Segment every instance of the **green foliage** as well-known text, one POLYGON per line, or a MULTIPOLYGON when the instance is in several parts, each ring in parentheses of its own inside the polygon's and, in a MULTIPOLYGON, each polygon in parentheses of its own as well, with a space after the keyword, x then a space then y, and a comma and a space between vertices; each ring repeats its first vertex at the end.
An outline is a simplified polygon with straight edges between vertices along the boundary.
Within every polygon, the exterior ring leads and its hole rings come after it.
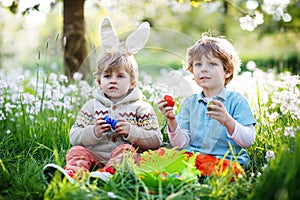
POLYGON ((272 57, 270 58, 259 58, 243 59, 243 61, 241 67, 241 71, 248 71, 246 66, 249 61, 254 61, 259 68, 265 71, 269 71, 267 70, 272 69, 279 74, 288 71, 295 75, 300 74, 300 67, 299 69, 300 63, 300 58, 298 54, 297 54, 294 53, 287 56, 276 58, 272 57))
MULTIPOLYGON (((14 1, 16 0, 12 1, 11 5, 7 7, 10 11, 11 12, 14 14, 18 14, 17 13, 19 9, 19 1, 14 1)), ((35 4, 34 6, 26 8, 23 12, 22 10, 22 15, 25 15, 32 11, 39 11, 39 8, 40 4, 35 4)))
POLYGON ((281 148, 275 159, 271 161, 270 165, 266 168, 262 176, 258 178, 256 186, 252 193, 251 199, 273 199, 299 199, 300 197, 299 184, 300 186, 300 169, 299 171, 300 163, 299 157, 300 153, 300 138, 298 133, 294 143, 290 144, 282 144, 281 148))
POLYGON ((265 162, 264 158, 267 152, 271 150, 276 155, 282 151, 282 144, 293 145, 295 141, 294 135, 297 135, 299 131, 299 120, 297 116, 297 113, 300 106, 299 101, 299 78, 297 75, 286 80, 279 82, 276 87, 272 94, 268 95, 266 102, 262 102, 262 95, 266 92, 264 88, 257 88, 258 93, 257 96, 257 110, 255 113, 255 118, 257 123, 256 128, 256 137, 254 145, 249 148, 248 152, 251 158, 254 171, 261 171, 264 166, 265 168, 265 162))
MULTIPOLYGON (((296 89, 299 89, 299 83, 290 87, 285 87, 286 81, 281 81, 279 86, 274 84, 275 88, 272 92, 258 88, 258 96, 255 113, 257 133, 255 143, 248 150, 252 163, 250 168, 246 170, 247 176, 231 182, 230 177, 225 176, 207 177, 199 182, 195 180, 197 172, 191 165, 193 158, 186 162, 182 152, 174 155, 173 149, 167 150, 164 159, 154 152, 142 155, 147 162, 138 166, 133 166, 129 157, 119 168, 116 173, 108 183, 98 181, 88 182, 84 180, 78 184, 72 185, 65 180, 55 179, 50 185, 46 185, 42 177, 42 168, 47 163, 54 162, 62 166, 64 165, 66 152, 70 147, 68 134, 80 106, 88 97, 75 90, 65 94, 66 89, 71 89, 65 82, 53 81, 48 77, 40 77, 40 72, 38 67, 36 85, 32 85, 29 78, 20 83, 16 83, 16 87, 0 87, 0 199, 299 199, 300 162, 298 158, 300 153, 299 124, 299 94, 296 89), (268 152, 274 152, 274 157, 267 157, 268 152), (70 107, 63 103, 70 98, 70 107), (295 105, 296 111, 290 109, 289 105, 295 105), (275 93, 281 94, 285 98, 280 99, 275 93), (267 101, 262 101, 263 95, 267 95, 267 101), (55 94, 63 95, 57 98, 55 94), (178 180, 179 174, 183 180, 178 180), (292 99, 295 95, 296 101, 292 99)), ((297 24, 299 20, 299 1, 292 1, 288 8, 293 17, 292 23, 272 22, 271 16, 265 18, 265 25, 257 30, 262 33, 260 38, 255 34, 244 33, 240 31, 237 20, 241 15, 231 10, 227 16, 218 9, 213 13, 205 13, 205 8, 198 6, 206 0, 196 0, 192 1, 194 7, 185 15, 171 12, 167 9, 160 7, 156 11, 165 14, 155 18, 151 8, 151 16, 148 20, 157 26, 173 28, 198 38, 200 33, 208 30, 214 32, 216 36, 226 34, 229 39, 234 38, 237 44, 247 49, 242 52, 245 58, 242 63, 246 64, 248 60, 255 60, 258 67, 266 70, 274 67, 278 73, 289 69, 295 74, 299 74, 299 57, 297 51, 297 24), (273 35, 263 42, 259 39, 265 38, 266 33, 273 35), (279 35, 273 33, 280 29, 279 35)), ((151 63, 155 60, 160 60, 151 68, 145 65, 146 69, 157 75, 161 66, 168 66, 174 69, 182 68, 178 57, 168 52, 166 56, 160 52, 156 57, 148 56, 137 57, 138 63, 151 63), (150 59, 144 61, 145 57, 150 59)), ((49 32, 54 33, 56 42, 60 41, 57 32, 58 28, 52 25, 58 21, 51 15, 42 31, 45 37, 49 37, 49 32)), ((166 42, 169 46, 161 45, 163 50, 174 50, 174 43, 178 48, 178 41, 169 40, 171 35, 167 35, 161 42, 166 42)), ((153 105, 158 116, 161 129, 164 134, 164 141, 168 141, 167 135, 163 131, 165 127, 165 119, 159 112, 152 101, 153 105)), ((57 48, 61 44, 55 43, 51 60, 56 60, 59 64, 61 55, 61 49, 57 48)), ((151 85, 155 91, 144 92, 147 101, 156 93, 156 97, 160 95, 160 90, 155 90, 155 85, 151 85)), ((17 13, 18 7, 18 1, 13 1, 8 8, 12 13, 17 13)), ((133 4, 127 4, 135 15, 138 10, 142 11, 141 18, 144 17, 144 9, 137 9, 133 4)), ((32 10, 39 10, 39 4, 25 10, 22 14, 26 14, 32 10)), ((46 57, 41 71, 50 71, 46 57)), ((48 41, 45 46, 45 51, 51 50, 48 41)), ((7 54, 4 50, 8 49, 7 44, 1 49, 7 54)), ((86 20, 87 24, 98 20, 86 20)), ((28 67, 32 71, 36 71, 35 67, 28 67)), ((96 40, 92 38, 92 47, 96 40)), ((40 51, 37 60, 41 60, 40 51)), ((9 52, 9 57, 16 52, 9 52)), ((15 35, 10 33, 15 40, 15 35)))
MULTIPOLYGON (((161 181, 156 187, 151 187, 144 181, 136 177, 135 170, 132 166, 132 160, 128 157, 117 170, 115 175, 106 183, 99 180, 92 181, 87 181, 85 180, 74 185, 70 184, 64 180, 56 179, 51 182, 45 193, 44 199, 83 199, 87 198, 92 199, 136 199, 197 199, 217 199, 221 198, 230 199, 245 199, 250 189, 249 184, 246 179, 238 179, 234 182, 231 182, 230 177, 220 177, 222 176, 207 179, 201 184, 194 180, 188 182, 187 179, 183 179, 180 183, 174 184, 175 182, 166 180, 165 182, 161 181)), ((190 165, 187 170, 192 168, 190 165)))
MULTIPOLYGON (((165 157, 160 156, 159 152, 151 151, 140 155, 145 162, 141 162, 139 166, 135 165, 132 158, 126 158, 107 184, 98 180, 91 181, 83 179, 80 183, 73 185, 66 181, 58 178, 53 180, 50 185, 46 185, 42 175, 42 168, 47 163, 54 162, 64 167, 66 151, 70 148, 68 133, 75 119, 75 115, 85 100, 79 90, 74 90, 70 93, 66 92, 75 85, 70 84, 70 88, 62 82, 54 81, 53 77, 41 78, 40 90, 30 85, 28 79, 16 84, 19 91, 11 87, 0 87, 1 98, 0 111, 0 146, 0 195, 1 199, 139 199, 275 199, 296 199, 300 197, 298 192, 300 163, 298 157, 300 148, 298 111, 299 107, 299 76, 291 76, 274 84, 273 92, 268 92, 267 88, 258 88, 257 101, 254 105, 254 112, 257 123, 256 127, 257 133, 255 143, 248 150, 252 163, 250 168, 246 170, 247 177, 239 177, 232 182, 230 176, 214 176, 198 179, 198 171, 193 167, 194 157, 187 160, 183 151, 176 152, 173 148, 164 148, 165 157), (71 98, 76 101, 64 101, 71 98), (262 98, 264 94, 268 99, 262 98), (53 94, 61 94, 57 96, 53 94)), ((148 100, 153 98, 150 92, 144 95, 148 100)), ((161 118, 160 124, 163 128, 165 124, 165 119, 161 118)), ((157 89, 157 96, 161 95, 157 89)))

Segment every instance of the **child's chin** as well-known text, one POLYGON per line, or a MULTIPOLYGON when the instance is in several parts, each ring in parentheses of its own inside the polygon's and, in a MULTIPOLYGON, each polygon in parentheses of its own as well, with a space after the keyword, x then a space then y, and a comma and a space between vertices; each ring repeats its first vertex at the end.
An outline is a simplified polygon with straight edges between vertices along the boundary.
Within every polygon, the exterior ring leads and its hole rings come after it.
POLYGON ((203 88, 209 88, 211 86, 206 82, 200 82, 199 86, 203 88))

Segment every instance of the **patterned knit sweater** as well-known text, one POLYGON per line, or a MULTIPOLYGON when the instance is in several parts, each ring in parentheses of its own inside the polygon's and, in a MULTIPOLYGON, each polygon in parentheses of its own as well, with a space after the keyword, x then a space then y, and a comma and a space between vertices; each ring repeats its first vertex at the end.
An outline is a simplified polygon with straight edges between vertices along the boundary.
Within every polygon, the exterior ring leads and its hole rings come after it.
POLYGON ((149 149, 155 149, 161 146, 162 142, 162 135, 159 128, 157 117, 152 107, 149 103, 142 100, 142 92, 137 88, 136 88, 128 94, 124 99, 116 103, 111 102, 104 94, 102 90, 97 90, 94 95, 96 97, 85 103, 78 115, 75 123, 70 130, 70 141, 73 146, 84 146, 91 151, 104 163, 105 163, 109 160, 111 151, 121 144, 128 143, 139 149, 141 151, 149 149), (107 115, 115 120, 121 117, 126 119, 130 124, 130 130, 127 137, 118 135, 112 130, 104 134, 99 138, 96 137, 94 133, 94 125, 96 118, 105 116, 107 115))

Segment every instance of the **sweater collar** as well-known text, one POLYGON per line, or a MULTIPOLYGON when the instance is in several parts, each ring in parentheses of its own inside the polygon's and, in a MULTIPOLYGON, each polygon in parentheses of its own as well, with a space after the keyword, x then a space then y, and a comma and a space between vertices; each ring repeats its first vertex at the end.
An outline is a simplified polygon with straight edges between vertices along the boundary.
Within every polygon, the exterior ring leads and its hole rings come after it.
POLYGON ((142 98, 142 94, 139 88, 137 87, 133 89, 129 94, 119 101, 114 103, 109 99, 107 98, 102 90, 96 90, 94 95, 96 100, 100 101, 100 102, 106 106, 116 105, 127 104, 138 100, 142 98))

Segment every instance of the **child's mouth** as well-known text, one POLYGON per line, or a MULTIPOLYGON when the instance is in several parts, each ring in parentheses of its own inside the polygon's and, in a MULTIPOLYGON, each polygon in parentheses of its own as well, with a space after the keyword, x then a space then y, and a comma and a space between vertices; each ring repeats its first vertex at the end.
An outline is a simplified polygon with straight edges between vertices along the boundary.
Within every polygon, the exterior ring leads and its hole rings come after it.
POLYGON ((111 90, 117 90, 118 88, 113 86, 108 88, 111 90))
POLYGON ((211 78, 204 76, 199 78, 201 79, 199 80, 207 80, 211 78))

